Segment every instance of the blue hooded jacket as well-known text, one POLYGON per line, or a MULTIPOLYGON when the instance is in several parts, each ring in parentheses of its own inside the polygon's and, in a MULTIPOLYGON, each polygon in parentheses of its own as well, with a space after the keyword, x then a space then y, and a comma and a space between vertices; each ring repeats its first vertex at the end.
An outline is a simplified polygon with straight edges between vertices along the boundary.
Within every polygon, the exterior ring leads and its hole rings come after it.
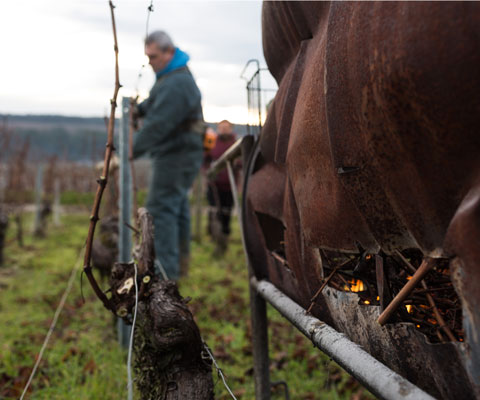
POLYGON ((201 104, 201 95, 192 75, 186 66, 189 59, 188 55, 176 47, 173 58, 167 66, 156 73, 157 79, 151 90, 148 98, 138 106, 139 115, 144 117, 143 125, 136 135, 133 148, 134 159, 146 153, 155 158, 175 157, 179 155, 201 159, 203 150, 203 140, 201 135, 191 129, 190 121, 203 121, 203 114, 201 104))
POLYGON ((156 73, 156 78, 158 79, 170 72, 186 66, 190 58, 189 55, 177 47, 175 49, 174 55, 172 59, 166 67, 156 73))

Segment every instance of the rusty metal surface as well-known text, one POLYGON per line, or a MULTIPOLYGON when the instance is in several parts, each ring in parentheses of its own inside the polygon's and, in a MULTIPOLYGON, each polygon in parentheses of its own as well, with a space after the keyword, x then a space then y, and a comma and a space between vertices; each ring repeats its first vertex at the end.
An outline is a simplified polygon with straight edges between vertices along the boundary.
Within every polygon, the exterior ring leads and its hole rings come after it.
POLYGON ((479 124, 480 102, 478 91, 480 87, 480 42, 474 27, 480 23, 480 6, 475 4, 369 3, 267 3, 263 10, 265 55, 270 68, 279 81, 279 90, 271 117, 276 121, 266 126, 262 146, 267 157, 271 158, 271 149, 275 149, 274 160, 278 163, 286 162, 296 199, 302 198, 298 205, 300 216, 308 241, 323 247, 355 251, 358 244, 372 251, 416 247, 433 256, 440 255, 446 230, 479 165, 476 149, 480 148, 479 124), (296 30, 299 25, 306 26, 313 36, 296 30), (442 168, 450 159, 449 168, 442 168))
MULTIPOLYGON (((265 2, 262 15, 264 53, 270 70, 280 86, 263 129, 258 149, 249 171, 244 205, 247 249, 258 279, 267 277, 306 309, 324 274, 319 250, 324 249, 356 254, 365 251, 375 254, 415 248, 432 257, 456 257, 453 280, 462 302, 468 347, 463 356, 470 377, 480 388, 480 284, 480 185, 480 33, 480 3, 353 2, 265 2), (285 263, 270 254, 273 245, 268 238, 279 229, 282 236, 277 253, 284 255, 285 263)), ((421 377, 421 369, 411 357, 400 364, 402 343, 380 336, 381 346, 370 348, 371 352, 396 366, 403 374, 413 373, 421 377)), ((430 374, 441 397, 450 397, 451 392, 440 383, 448 363, 432 355, 430 374)), ((329 299, 322 296, 312 313, 335 324, 342 307, 332 307, 329 299)), ((406 342, 413 341, 420 354, 444 354, 445 345, 424 346, 409 336, 406 342)), ((363 331, 371 339, 352 338, 366 344, 374 342, 381 328, 363 331)), ((338 328, 354 335, 354 324, 348 322, 338 328)), ((459 371, 458 384, 470 389, 468 381, 459 371)))
POLYGON ((461 203, 448 229, 446 247, 456 258, 451 262, 454 266, 452 280, 462 300, 463 314, 463 323, 469 345, 468 351, 466 355, 466 367, 476 383, 480 381, 480 337, 479 333, 480 319, 480 239, 480 181, 479 184, 473 187, 461 203))
POLYGON ((334 327, 345 334, 353 341, 359 344, 368 352, 397 372, 401 373, 405 378, 415 383, 437 398, 451 399, 456 397, 460 399, 471 399, 475 398, 462 365, 462 356, 465 345, 457 342, 444 344, 430 344, 422 333, 418 332, 413 325, 404 323, 392 325, 388 325, 384 328, 377 324, 376 320, 380 314, 380 306, 358 306, 358 298, 356 294, 337 291, 332 288, 327 288, 324 293, 330 314, 335 315, 334 327))

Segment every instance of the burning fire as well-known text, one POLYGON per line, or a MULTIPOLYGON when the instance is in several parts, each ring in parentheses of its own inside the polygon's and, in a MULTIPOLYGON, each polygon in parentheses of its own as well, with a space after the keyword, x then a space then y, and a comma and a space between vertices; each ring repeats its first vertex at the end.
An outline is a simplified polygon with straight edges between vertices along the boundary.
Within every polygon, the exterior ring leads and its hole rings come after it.
POLYGON ((364 290, 364 286, 363 281, 356 279, 352 279, 347 283, 350 285, 346 285, 344 286, 344 290, 354 292, 360 292, 364 290))
POLYGON ((405 305, 406 308, 408 313, 412 313, 413 312, 412 309, 412 305, 405 305))

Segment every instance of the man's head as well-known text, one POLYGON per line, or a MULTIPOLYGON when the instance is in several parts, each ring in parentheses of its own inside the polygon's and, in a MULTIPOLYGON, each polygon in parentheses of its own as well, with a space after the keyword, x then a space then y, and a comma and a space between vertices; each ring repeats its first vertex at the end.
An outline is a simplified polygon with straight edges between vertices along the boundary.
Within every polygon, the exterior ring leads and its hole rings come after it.
POLYGON ((145 53, 149 59, 149 63, 152 67, 155 73, 161 70, 166 67, 173 57, 175 50, 174 45, 169 35, 163 31, 155 31, 150 33, 145 40, 145 53))
POLYGON ((223 135, 232 134, 233 132, 233 124, 231 124, 228 120, 224 120, 220 122, 219 121, 217 128, 217 132, 219 135, 223 135))

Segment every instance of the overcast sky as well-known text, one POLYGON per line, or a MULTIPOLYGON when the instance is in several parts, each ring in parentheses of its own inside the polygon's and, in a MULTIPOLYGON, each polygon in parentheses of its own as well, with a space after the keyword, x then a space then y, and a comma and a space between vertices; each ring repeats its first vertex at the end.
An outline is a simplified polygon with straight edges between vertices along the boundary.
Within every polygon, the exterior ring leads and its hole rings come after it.
MULTIPOLYGON (((0 52, 1 56, 0 83, 0 114, 52 114, 90 116, 102 116, 107 114, 114 87, 114 55, 110 13, 107 0, 1 0, 0 5, 0 52)), ((164 29, 171 35, 175 44, 191 55, 190 67, 202 92, 205 119, 212 122, 226 119, 243 124, 247 118, 245 82, 239 78, 246 61, 255 57, 265 66, 261 44, 261 1, 153 1, 154 11, 150 16, 149 30, 164 29)), ((118 97, 134 95, 139 72, 145 60, 143 48, 149 0, 114 0, 119 48, 120 81, 123 87, 118 97)), ((146 97, 154 81, 154 75, 147 63, 139 85, 140 93, 146 97)), ((263 80, 269 88, 276 86, 271 78, 263 80)))

